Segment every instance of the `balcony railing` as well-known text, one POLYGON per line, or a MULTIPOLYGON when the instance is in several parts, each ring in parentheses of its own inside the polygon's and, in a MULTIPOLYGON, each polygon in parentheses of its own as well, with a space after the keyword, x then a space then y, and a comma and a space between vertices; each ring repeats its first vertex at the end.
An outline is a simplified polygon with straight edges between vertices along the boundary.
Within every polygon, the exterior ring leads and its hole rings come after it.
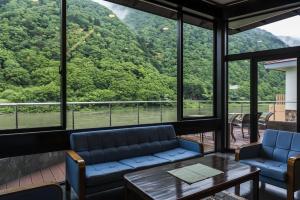
MULTIPOLYGON (((104 102, 67 102, 68 112, 68 128, 73 129, 84 126, 84 123, 89 120, 98 126, 97 122, 103 121, 99 126, 110 126, 136 124, 155 123, 161 123, 171 121, 176 121, 176 101, 108 101, 104 102)), ((50 103, 0 103, 0 128, 5 129, 39 127, 59 125, 60 123, 60 103, 56 102, 50 103)), ((211 116, 212 107, 213 105, 212 101, 184 101, 184 108, 185 114, 204 116, 211 116)), ((246 113, 250 112, 250 101, 229 101, 229 113, 246 113)), ((279 101, 258 101, 258 110, 261 112, 269 112, 271 107, 273 113, 283 112, 275 109, 279 101)), ((284 104, 292 104, 296 105, 296 102, 284 102, 284 104)), ((89 124, 88 123, 84 128, 88 128, 89 124)), ((275 114, 272 119, 275 120, 275 114)))

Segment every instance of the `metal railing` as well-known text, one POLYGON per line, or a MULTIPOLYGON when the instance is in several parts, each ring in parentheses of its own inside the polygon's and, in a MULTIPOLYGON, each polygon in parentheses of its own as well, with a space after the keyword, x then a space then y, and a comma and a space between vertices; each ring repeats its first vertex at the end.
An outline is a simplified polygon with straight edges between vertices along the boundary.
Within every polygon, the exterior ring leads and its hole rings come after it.
POLYGON ((130 104, 135 106, 137 110, 136 117, 138 126, 140 123, 140 109, 142 104, 158 104, 160 112, 160 121, 162 124, 163 120, 163 108, 164 104, 169 104, 176 103, 176 101, 107 101, 105 102, 68 102, 67 105, 68 106, 71 108, 72 122, 72 129, 75 129, 75 117, 76 109, 74 109, 74 107, 79 106, 88 106, 92 105, 94 106, 99 105, 103 106, 105 105, 108 107, 109 111, 109 125, 111 128, 112 124, 112 113, 113 115, 112 109, 114 105, 119 105, 123 106, 128 105, 130 104))
MULTIPOLYGON (((295 108, 297 103, 296 101, 258 101, 258 106, 263 105, 272 105, 272 111, 274 114, 272 117, 274 121, 275 120, 275 115, 276 117, 275 113, 280 111, 277 111, 276 109, 276 105, 291 104, 295 104, 295 108)), ((235 104, 239 105, 239 111, 237 112, 242 113, 249 112, 250 108, 250 101, 229 101, 228 104, 230 110, 230 104, 235 104)), ((259 108, 258 111, 260 111, 259 108)))
MULTIPOLYGON (((136 107, 136 124, 140 124, 141 120, 141 114, 140 112, 142 107, 149 104, 154 107, 159 109, 159 120, 162 124, 163 120, 164 108, 171 107, 172 104, 176 104, 178 101, 105 101, 103 102, 67 102, 68 112, 71 112, 71 125, 72 129, 75 129, 76 119, 76 112, 80 112, 81 108, 87 106, 106 106, 108 109, 109 126, 112 126, 113 107, 117 105, 123 107, 130 105, 132 107, 136 107)), ((0 108, 5 107, 13 107, 13 111, 15 120, 15 128, 18 129, 19 127, 19 115, 21 107, 32 106, 36 107, 39 106, 60 106, 60 102, 49 102, 47 103, 0 103, 0 108)), ((250 105, 250 101, 228 101, 229 107, 234 105, 239 107, 237 112, 244 113, 249 109, 250 105)), ((193 110, 200 112, 204 110, 202 106, 207 105, 212 106, 212 101, 185 100, 185 103, 193 103, 194 105, 193 110)), ((268 105, 273 105, 273 113, 276 113, 275 106, 279 101, 259 101, 258 104, 261 105, 265 104, 268 105)), ((295 102, 280 102, 285 104, 290 103, 297 103, 295 102)), ((275 118, 275 114, 273 117, 275 118)))
MULTIPOLYGON (((75 123, 76 125, 75 118, 76 112, 80 112, 80 108, 87 106, 95 106, 93 107, 101 106, 105 106, 108 108, 109 116, 109 126, 112 126, 112 121, 113 109, 112 111, 113 106, 128 107, 128 105, 131 107, 136 107, 137 111, 136 116, 137 114, 137 124, 140 124, 140 108, 144 106, 146 104, 156 104, 155 108, 156 107, 159 107, 160 117, 160 121, 162 124, 163 120, 163 110, 164 106, 169 108, 171 103, 172 104, 176 103, 176 101, 105 101, 103 102, 67 102, 68 112, 71 112, 72 129, 75 129, 75 123), (80 107, 79 109, 76 107, 80 107)), ((41 106, 60 106, 60 102, 51 102, 47 103, 0 103, 0 108, 7 107, 13 107, 14 113, 15 124, 15 128, 18 129, 19 127, 19 119, 20 107, 28 107, 32 106, 36 107, 41 106)), ((6 114, 4 113, 0 113, 1 114, 6 114)))

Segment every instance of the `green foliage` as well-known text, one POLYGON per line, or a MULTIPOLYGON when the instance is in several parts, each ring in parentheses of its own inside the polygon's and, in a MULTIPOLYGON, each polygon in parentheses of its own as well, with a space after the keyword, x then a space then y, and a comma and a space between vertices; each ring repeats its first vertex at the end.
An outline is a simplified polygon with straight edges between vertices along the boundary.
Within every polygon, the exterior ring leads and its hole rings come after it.
MULTIPOLYGON (((97 3, 90 0, 69 0, 67 21, 68 43, 67 87, 68 101, 98 101, 153 100, 176 100, 177 70, 177 22, 173 20, 134 10, 121 8, 128 13, 125 18, 120 19, 116 16, 112 17, 112 11, 97 3)), ((6 0, 0 2, 0 102, 39 102, 60 101, 60 76, 59 72, 60 60, 60 0, 6 0)), ((213 94, 213 31, 186 24, 184 28, 184 99, 212 100, 213 94)), ((265 49, 276 48, 285 46, 282 42, 269 33, 257 29, 234 36, 230 45, 230 52, 235 53, 265 49), (257 43, 258 38, 264 42, 257 43)), ((282 93, 284 84, 284 76, 275 72, 267 72, 263 69, 259 71, 264 83, 259 89, 261 95, 260 99, 272 99, 276 93, 282 93)), ((249 99, 249 93, 249 74, 240 61, 231 66, 233 73, 230 77, 231 82, 241 86, 232 99, 249 99)))

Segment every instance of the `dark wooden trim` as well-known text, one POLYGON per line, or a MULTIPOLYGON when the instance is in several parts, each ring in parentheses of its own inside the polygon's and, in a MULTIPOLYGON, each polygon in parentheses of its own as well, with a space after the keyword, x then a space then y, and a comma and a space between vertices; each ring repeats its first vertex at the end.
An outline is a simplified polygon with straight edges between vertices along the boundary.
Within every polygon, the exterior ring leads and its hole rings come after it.
POLYGON ((256 60, 252 59, 250 61, 250 141, 251 143, 256 142, 257 142, 258 134, 258 114, 257 116, 258 110, 258 100, 257 96, 258 90, 258 64, 256 60))
POLYGON ((254 143, 242 145, 243 146, 237 147, 237 149, 235 151, 235 160, 238 161, 240 160, 240 153, 241 149, 253 146, 256 146, 262 144, 259 142, 254 142, 254 143))
POLYGON ((183 119, 183 16, 182 12, 178 12, 177 27, 177 121, 182 121, 183 119))
POLYGON ((228 55, 226 57, 226 61, 248 60, 252 59, 252 58, 257 60, 258 62, 260 61, 271 60, 282 59, 295 58, 299 57, 300 47, 290 47, 286 48, 283 48, 271 50, 260 51, 254 52, 250 52, 238 54, 234 54, 228 55))
POLYGON ((217 96, 218 90, 218 70, 217 53, 217 47, 218 49, 217 42, 217 25, 215 21, 213 24, 213 106, 214 106, 213 110, 213 114, 216 118, 218 115, 218 94, 217 96))
MULTIPOLYGON (((70 157, 78 166, 79 170, 79 175, 78 173, 79 179, 79 189, 78 200, 85 200, 85 185, 86 187, 85 180, 85 163, 84 159, 82 159, 80 155, 78 155, 75 151, 71 150, 69 150, 66 152, 66 156, 70 157)), ((76 176, 75 174, 74 176, 76 176)))
POLYGON ((66 155, 68 156, 80 166, 85 166, 85 162, 83 158, 78 154, 74 151, 72 150, 68 150, 67 152, 66 150, 66 155))
POLYGON ((227 66, 225 60, 225 56, 227 53, 227 23, 219 19, 215 21, 214 38, 214 53, 215 55, 214 60, 215 70, 216 68, 215 75, 216 82, 215 84, 216 112, 216 116, 222 120, 221 129, 217 131, 215 136, 216 140, 215 143, 215 147, 216 151, 220 152, 224 152, 225 149, 227 128, 227 91, 227 66))
POLYGON ((274 12, 276 11, 290 9, 288 8, 299 6, 299 1, 297 0, 283 0, 279 1, 275 0, 267 0, 265 1, 248 1, 248 3, 242 4, 235 6, 230 6, 224 9, 224 17, 227 19, 233 18, 245 15, 260 15, 265 13, 265 12, 270 10, 274 12))
POLYGON ((295 192, 297 188, 295 186, 295 182, 297 181, 296 172, 296 167, 295 167, 297 162, 300 162, 300 155, 298 155, 296 156, 290 157, 288 160, 288 167, 287 171, 288 181, 287 196, 287 200, 294 200, 294 192, 295 192))
POLYGON ((61 120, 62 128, 66 130, 67 124, 67 85, 67 58, 67 7, 66 3, 67 4, 66 0, 61 0, 61 61, 60 65, 61 85, 61 120))
MULTIPOLYGON (((204 2, 200 2, 196 0, 192 0, 188 2, 184 2, 179 0, 170 1, 158 0, 145 1, 125 0, 109 0, 107 1, 125 6, 136 9, 162 16, 171 18, 175 19, 177 15, 174 15, 174 13, 167 12, 167 10, 175 12, 178 11, 178 8, 182 7, 197 11, 197 12, 214 17, 215 16, 220 16, 221 10, 220 8, 217 8, 212 5, 209 4, 204 2), (165 12, 162 12, 164 8, 165 12)), ((185 11, 184 13, 189 14, 193 14, 195 13, 190 13, 185 11)))
MULTIPOLYGON (((275 22, 289 18, 294 16, 299 15, 299 10, 295 10, 295 11, 290 12, 275 16, 268 19, 263 19, 256 22, 251 23, 253 24, 248 24, 238 28, 234 29, 230 29, 229 32, 230 35, 236 34, 242 32, 259 27, 260 26, 261 26, 275 22)), ((237 20, 233 20, 229 22, 237 21, 242 19, 246 19, 250 17, 251 19, 251 16, 247 17, 243 17, 237 20)), ((254 16, 255 18, 255 15, 254 16)))
MULTIPOLYGON (((300 57, 297 57, 297 123, 296 121, 297 125, 297 132, 300 132, 300 57)), ((300 55, 300 52, 299 53, 300 55)))
POLYGON ((36 191, 37 193, 39 189, 43 188, 56 187, 57 189, 61 194, 60 196, 61 198, 57 200, 62 200, 63 198, 63 192, 61 187, 57 184, 51 183, 47 183, 49 184, 33 184, 32 186, 22 187, 18 187, 12 188, 2 191, 1 192, 1 198, 5 198, 5 196, 8 196, 9 200, 11 198, 10 195, 14 195, 15 193, 19 193, 31 191, 36 191))
POLYGON ((41 132, 21 134, 0 135, 0 158, 19 156, 31 154, 44 153, 48 152, 59 151, 69 149, 69 131, 59 130, 61 131, 41 132))
POLYGON ((24 134, 38 132, 47 132, 58 131, 56 130, 62 131, 63 129, 63 127, 61 126, 55 126, 53 127, 46 127, 30 128, 13 129, 0 130, 0 136, 3 135, 20 134, 24 134))

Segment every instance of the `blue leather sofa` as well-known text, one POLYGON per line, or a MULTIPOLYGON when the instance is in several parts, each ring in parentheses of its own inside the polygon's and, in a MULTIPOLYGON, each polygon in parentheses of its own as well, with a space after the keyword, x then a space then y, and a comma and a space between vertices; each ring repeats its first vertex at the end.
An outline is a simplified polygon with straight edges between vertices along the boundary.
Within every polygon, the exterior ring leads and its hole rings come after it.
POLYGON ((266 183, 274 185, 283 188, 287 189, 287 200, 294 200, 294 192, 300 189, 300 133, 282 131, 266 129, 265 131, 262 143, 257 143, 244 146, 236 150, 236 160, 238 160, 242 163, 257 167, 261 169, 260 176, 260 180, 262 183, 266 183))
POLYGON ((0 195, 0 200, 63 200, 63 192, 60 186, 55 184, 50 184, 48 185, 43 185, 35 186, 27 188, 22 188, 11 190, 6 191, 0 195))
POLYGON ((177 138, 173 126, 169 125, 161 125, 159 126, 140 127, 82 132, 72 133, 70 137, 71 145, 72 150, 67 152, 66 161, 66 190, 69 191, 71 187, 77 193, 79 200, 87 199, 91 199, 95 197, 102 199, 118 199, 112 197, 117 194, 122 194, 123 188, 123 175, 130 172, 155 166, 196 157, 203 156, 203 148, 202 144, 177 138))

